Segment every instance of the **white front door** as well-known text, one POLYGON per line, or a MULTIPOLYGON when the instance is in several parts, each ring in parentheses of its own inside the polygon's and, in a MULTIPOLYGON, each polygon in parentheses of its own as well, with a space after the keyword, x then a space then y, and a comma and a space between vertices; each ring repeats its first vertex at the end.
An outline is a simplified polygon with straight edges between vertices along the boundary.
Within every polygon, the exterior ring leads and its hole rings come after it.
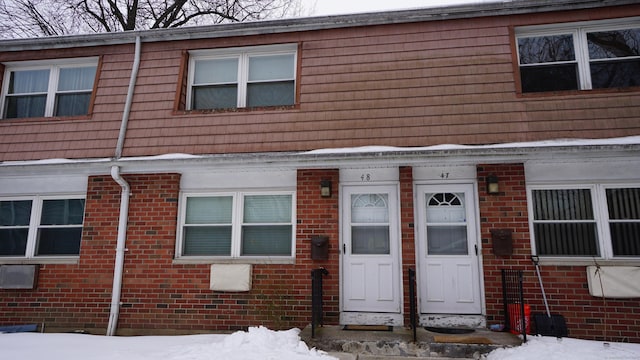
POLYGON ((418 216, 417 222, 419 274, 418 281, 420 304, 420 312, 424 314, 480 314, 482 310, 480 295, 480 283, 475 206, 474 188, 472 184, 456 184, 452 185, 419 185, 416 192, 417 196, 418 216))
POLYGON ((369 185, 367 186, 344 186, 342 193, 342 235, 343 243, 342 276, 343 312, 390 313, 400 313, 401 304, 400 297, 399 222, 397 187, 392 185, 369 185))

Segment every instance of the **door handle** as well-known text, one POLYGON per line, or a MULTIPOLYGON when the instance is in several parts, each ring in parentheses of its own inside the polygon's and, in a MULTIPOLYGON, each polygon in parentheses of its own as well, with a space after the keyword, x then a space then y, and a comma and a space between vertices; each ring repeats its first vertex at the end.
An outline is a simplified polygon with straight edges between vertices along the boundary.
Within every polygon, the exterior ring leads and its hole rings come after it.
POLYGON ((474 244, 475 251, 475 255, 478 256, 478 248, 477 244, 474 244))
POLYGON ((347 244, 343 243, 343 254, 346 254, 346 245, 347 244))

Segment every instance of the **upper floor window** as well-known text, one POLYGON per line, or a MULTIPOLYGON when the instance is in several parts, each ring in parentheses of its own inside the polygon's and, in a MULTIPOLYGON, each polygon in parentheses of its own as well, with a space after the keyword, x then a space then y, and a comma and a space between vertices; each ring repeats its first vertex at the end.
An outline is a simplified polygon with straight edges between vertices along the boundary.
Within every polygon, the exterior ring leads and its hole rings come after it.
POLYGON ((619 88, 640 86, 640 27, 638 27, 638 19, 613 24, 600 22, 572 25, 568 24, 556 27, 524 27, 516 30, 516 35, 522 92, 537 92, 571 90, 583 90, 607 88, 619 88))
POLYGON ((295 105, 296 80, 297 44, 289 45, 262 46, 256 47, 191 52, 189 67, 189 89, 187 97, 189 108, 193 110, 277 106, 295 105))
POLYGON ((6 63, 2 102, 3 118, 18 118, 64 116, 84 115, 88 113, 96 74, 97 64, 97 59, 76 59, 71 61, 49 62, 6 63))
POLYGON ((294 235, 293 194, 289 192, 255 193, 239 193, 201 194, 187 194, 183 196, 182 203, 178 244, 178 257, 223 257, 227 258, 250 257, 292 257, 294 249, 293 243, 294 235))
POLYGON ((536 255, 554 257, 621 258, 640 258, 640 188, 606 185, 586 185, 588 186, 550 187, 531 189, 530 211, 536 255))
POLYGON ((78 197, 44 197, 36 196, 32 197, 10 198, 0 199, 0 257, 18 257, 27 258, 42 257, 57 257, 78 256, 82 231, 85 199, 78 197))

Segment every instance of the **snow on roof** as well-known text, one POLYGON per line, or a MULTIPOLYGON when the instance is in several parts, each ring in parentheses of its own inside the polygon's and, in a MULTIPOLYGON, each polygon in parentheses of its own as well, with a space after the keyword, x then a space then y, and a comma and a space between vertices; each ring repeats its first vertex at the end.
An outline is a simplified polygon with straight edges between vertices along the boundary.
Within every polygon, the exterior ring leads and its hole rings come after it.
POLYGON ((371 152, 392 152, 429 151, 452 150, 470 150, 493 149, 539 148, 542 147, 574 147, 597 146, 636 145, 640 145, 640 136, 631 136, 627 137, 602 139, 560 139, 530 142, 504 143, 485 145, 469 145, 443 144, 425 147, 399 147, 377 146, 370 146, 347 148, 319 149, 306 152, 308 154, 325 154, 348 153, 371 152))
MULTIPOLYGON (((513 149, 566 148, 579 148, 599 146, 609 146, 614 147, 630 145, 640 145, 640 136, 600 139, 561 139, 527 142, 504 143, 484 145, 473 145, 443 144, 424 147, 365 146, 361 147, 337 148, 327 148, 295 153, 272 153, 272 159, 277 160, 279 156, 286 157, 311 155, 318 156, 326 156, 342 154, 387 153, 404 153, 449 151, 462 150, 471 154, 475 151, 498 149, 508 150, 513 149)), ((15 166, 53 165, 80 164, 90 164, 119 161, 124 162, 133 162, 146 161, 150 162, 164 160, 184 160, 218 158, 224 157, 230 160, 245 158, 255 156, 255 154, 230 154, 208 155, 198 155, 179 153, 171 153, 153 156, 131 157, 118 159, 110 158, 82 159, 63 159, 59 158, 23 161, 10 161, 0 162, 0 167, 15 166)))

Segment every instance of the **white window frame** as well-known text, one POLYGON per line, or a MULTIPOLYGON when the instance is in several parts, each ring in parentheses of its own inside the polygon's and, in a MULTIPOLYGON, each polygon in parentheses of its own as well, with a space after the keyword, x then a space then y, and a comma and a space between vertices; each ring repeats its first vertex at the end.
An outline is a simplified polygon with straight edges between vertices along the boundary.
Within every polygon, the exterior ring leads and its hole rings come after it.
MULTIPOLYGON (((178 219, 177 238, 175 252, 175 262, 198 263, 255 263, 259 264, 266 263, 291 263, 295 260, 296 246, 296 195, 295 191, 227 191, 223 192, 185 192, 181 194, 178 219), (277 256, 271 255, 260 256, 250 255, 241 255, 242 235, 242 227, 245 225, 244 220, 244 197, 254 195, 287 195, 291 197, 291 253, 288 255, 277 256), (224 197, 230 195, 233 199, 232 209, 231 256, 226 256, 208 255, 204 256, 198 255, 183 255, 185 220, 186 222, 187 199, 195 197, 224 197)), ((273 224, 276 225, 282 225, 283 223, 273 224)))
POLYGON ((48 260, 54 260, 50 262, 56 262, 56 260, 77 260, 81 254, 73 255, 36 255, 37 238, 39 229, 43 227, 80 227, 84 228, 84 212, 83 215, 83 221, 81 225, 65 225, 43 226, 40 224, 42 215, 43 202, 47 200, 67 200, 80 199, 85 200, 85 211, 86 209, 86 196, 78 194, 46 196, 41 195, 29 196, 18 196, 0 197, 0 201, 21 201, 30 200, 32 203, 25 254, 22 256, 0 256, 0 263, 13 263, 17 260, 26 260, 29 262, 44 263, 48 260))
MULTIPOLYGON (((602 31, 612 31, 636 28, 640 28, 640 17, 633 17, 622 19, 597 21, 572 23, 548 25, 519 27, 515 28, 515 48, 518 64, 518 70, 523 67, 538 66, 540 64, 521 64, 520 53, 518 46, 518 39, 522 38, 548 36, 561 35, 572 35, 576 61, 568 61, 544 63, 545 65, 577 63, 578 67, 578 90, 592 90, 592 86, 588 45, 587 38, 587 33, 602 31)), ((611 61, 615 59, 594 59, 594 62, 602 62, 611 61)), ((635 57, 629 57, 624 59, 640 59, 640 55, 635 57)), ((530 93, 525 91, 521 88, 522 93, 530 93)))
MULTIPOLYGON (((2 97, 0 105, 2 119, 6 119, 5 108, 8 95, 10 77, 13 72, 17 71, 40 70, 49 70, 49 77, 44 117, 50 117, 54 116, 55 99, 57 94, 64 94, 65 92, 58 92, 58 85, 60 70, 64 68, 97 67, 98 61, 98 57, 91 57, 89 58, 81 58, 35 61, 11 62, 5 63, 4 77, 2 89, 2 97)), ((95 77, 94 82, 91 92, 93 92, 95 85, 95 77)))
POLYGON ((193 110, 193 92, 196 62, 203 60, 212 60, 230 58, 238 58, 237 88, 238 86, 237 103, 236 108, 247 108, 247 92, 249 65, 249 59, 253 57, 275 55, 293 55, 294 58, 293 79, 272 79, 268 81, 294 81, 294 89, 294 105, 296 101, 296 97, 295 90, 297 85, 298 49, 298 44, 280 44, 278 45, 272 45, 209 50, 194 50, 189 52, 188 77, 187 96, 186 98, 187 110, 193 110))
MULTIPOLYGON (((541 255, 539 259, 543 259, 560 264, 567 263, 580 262, 593 265, 593 261, 611 261, 615 263, 621 262, 632 263, 640 263, 640 256, 614 256, 609 225, 610 221, 609 217, 606 193, 606 189, 636 188, 640 188, 640 184, 628 183, 577 183, 573 184, 561 183, 556 185, 532 185, 527 187, 528 211, 531 247, 532 254, 537 256, 537 251, 534 227, 533 190, 540 190, 586 189, 590 191, 594 217, 594 221, 596 225, 597 244, 600 254, 594 257, 576 256, 561 256, 541 255)), ((571 223, 576 222, 568 220, 571 223)))

